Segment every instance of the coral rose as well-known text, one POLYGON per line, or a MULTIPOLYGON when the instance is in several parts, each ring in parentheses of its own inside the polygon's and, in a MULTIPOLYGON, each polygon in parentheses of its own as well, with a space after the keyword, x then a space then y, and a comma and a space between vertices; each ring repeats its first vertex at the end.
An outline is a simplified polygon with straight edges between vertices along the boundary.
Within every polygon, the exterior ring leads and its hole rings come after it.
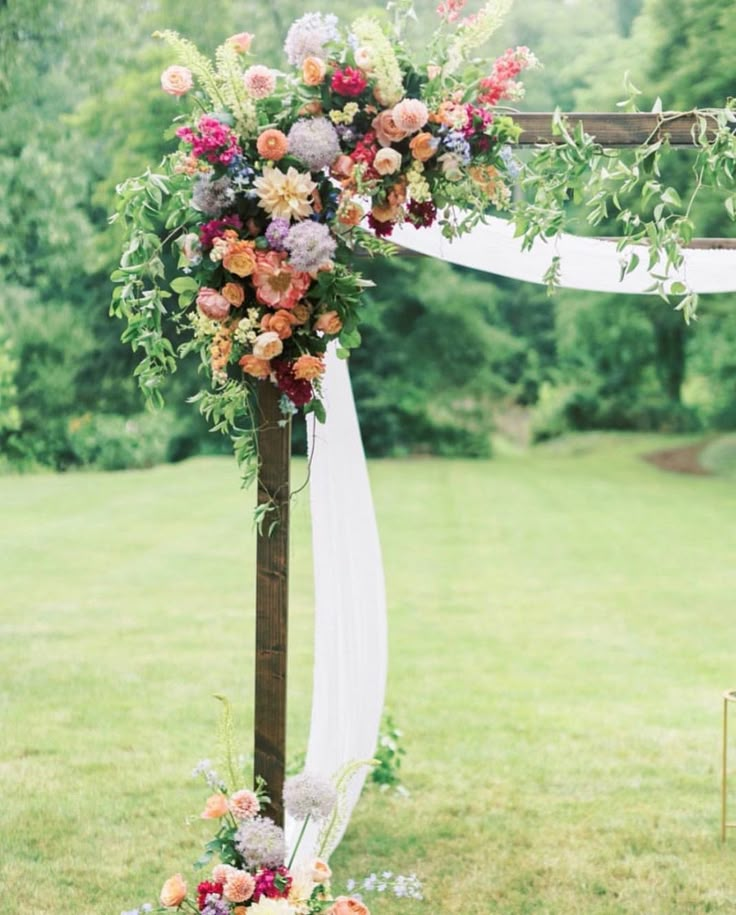
POLYGON ((342 224, 348 226, 358 226, 364 215, 364 211, 360 204, 354 201, 348 201, 340 206, 338 213, 338 221, 342 224))
POLYGON ((318 317, 313 327, 314 331, 319 331, 331 335, 336 335, 341 331, 343 324, 337 312, 333 310, 325 312, 318 317))
POLYGON ((279 355, 283 350, 283 344, 277 333, 273 331, 267 331, 257 336, 253 346, 253 355, 260 359, 264 359, 269 360, 279 355))
POLYGON ((243 287, 237 283, 232 282, 225 284, 221 291, 221 295, 233 306, 237 307, 243 304, 245 293, 243 287))
POLYGON ((176 874, 168 879, 163 885, 160 896, 160 901, 162 906, 170 908, 177 907, 183 902, 186 897, 187 891, 187 885, 181 874, 176 874))
MULTIPOLYGON (((242 789, 232 794, 229 803, 230 809, 235 819, 240 821, 253 818, 260 811, 260 804, 255 793, 247 789, 242 789)), ((281 352, 282 348, 280 341, 278 350, 270 355, 266 355, 261 352, 256 352, 256 346, 261 339, 268 336, 268 334, 261 334, 256 340, 256 345, 254 345, 254 355, 261 359, 270 359, 273 355, 277 355, 281 352)), ((268 341, 262 341, 262 347, 268 348, 268 341)))
POLYGON ((230 302, 214 289, 207 287, 201 287, 196 299, 196 303, 201 313, 213 320, 222 320, 228 316, 231 307, 230 302))
POLYGON ((253 377, 260 378, 267 378, 271 372, 270 364, 268 360, 248 354, 244 356, 239 360, 239 364, 245 373, 253 377))
POLYGON ((269 128, 261 133, 258 138, 256 144, 258 153, 263 157, 273 161, 277 161, 284 157, 288 151, 288 140, 285 134, 281 131, 275 128, 269 128))
POLYGON ((429 114, 427 107, 423 102, 417 99, 404 99, 393 107, 393 118, 396 126, 407 134, 414 133, 424 127, 428 120, 429 114))
POLYGON ((438 143, 430 133, 426 132, 420 132, 413 137, 409 144, 412 155, 415 159, 421 162, 426 162, 436 154, 438 143))
POLYGON ((293 325, 303 325, 308 321, 311 314, 310 307, 304 302, 299 302, 290 310, 293 325))
POLYGON ((264 315, 261 321, 261 328, 265 331, 273 331, 277 333, 280 339, 284 340, 292 336, 292 328, 294 324, 291 313, 284 309, 280 309, 274 313, 264 315))
POLYGON ((326 884, 331 878, 332 872, 329 866, 322 859, 316 858, 312 865, 312 878, 316 884, 326 884))
POLYGON ((386 175, 393 174, 400 169, 402 162, 402 155, 396 150, 389 147, 384 147, 377 152, 373 164, 373 168, 381 175, 386 175))
POLYGON ((326 74, 326 64, 321 58, 310 56, 305 58, 302 65, 302 80, 306 86, 316 86, 322 83, 326 74))
POLYGON ((370 915, 368 908, 361 902, 351 897, 340 896, 336 898, 332 906, 326 911, 325 915, 370 915))
POLYGON ((254 272, 256 265, 253 243, 245 241, 238 241, 230 243, 222 259, 223 265, 228 271, 238 276, 243 277, 249 276, 254 272))
POLYGON ((408 132, 397 124, 392 110, 386 110, 381 112, 373 119, 372 124, 373 129, 376 133, 377 138, 380 145, 385 147, 397 143, 406 138, 408 132))
POLYGON ((231 36, 224 42, 229 46, 233 47, 239 53, 247 53, 250 49, 254 36, 253 34, 246 32, 242 32, 231 36))
POLYGON ((303 380, 310 381, 318 377, 323 374, 325 370, 325 366, 321 357, 309 355, 301 355, 293 364, 294 377, 298 380, 303 380))
POLYGON ((355 164, 353 160, 348 156, 343 154, 337 157, 330 167, 330 172, 333 177, 342 179, 351 177, 354 170, 355 164))
POLYGON ((202 819, 218 819, 224 816, 228 811, 228 803, 226 797, 221 794, 214 794, 208 798, 205 804, 205 808, 201 815, 202 819))
POLYGON ((229 872, 223 888, 223 895, 229 901, 238 903, 246 901, 252 897, 256 885, 254 877, 249 873, 234 869, 229 872))
POLYGON ((166 93, 176 97, 185 95, 193 86, 193 79, 191 71, 187 67, 173 65, 167 68, 161 75, 161 87, 166 93))

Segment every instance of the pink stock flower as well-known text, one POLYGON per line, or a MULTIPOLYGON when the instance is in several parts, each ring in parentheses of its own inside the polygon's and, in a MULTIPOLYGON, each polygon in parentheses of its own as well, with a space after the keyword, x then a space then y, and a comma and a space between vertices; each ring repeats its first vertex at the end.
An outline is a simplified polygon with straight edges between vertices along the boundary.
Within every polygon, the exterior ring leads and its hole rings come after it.
POLYGON ((292 309, 307 291, 311 282, 309 274, 295 270, 286 260, 286 253, 270 251, 256 254, 257 266, 252 278, 256 293, 257 300, 262 304, 275 309, 292 309))
POLYGON ((446 21, 451 23, 456 21, 465 5, 466 0, 442 0, 437 7, 436 12, 446 21))
POLYGON ((196 158, 203 158, 212 164, 218 164, 228 165, 235 156, 243 154, 238 144, 236 135, 231 129, 216 118, 205 115, 199 119, 196 129, 189 127, 181 127, 175 132, 179 138, 192 146, 192 155, 196 158))
POLYGON ((490 75, 480 81, 480 87, 482 91, 478 96, 478 103, 489 106, 495 105, 502 100, 517 100, 523 96, 523 85, 516 81, 516 77, 525 69, 535 68, 538 64, 538 60, 532 52, 526 46, 520 46, 515 49, 509 49, 495 61, 493 69, 490 75))

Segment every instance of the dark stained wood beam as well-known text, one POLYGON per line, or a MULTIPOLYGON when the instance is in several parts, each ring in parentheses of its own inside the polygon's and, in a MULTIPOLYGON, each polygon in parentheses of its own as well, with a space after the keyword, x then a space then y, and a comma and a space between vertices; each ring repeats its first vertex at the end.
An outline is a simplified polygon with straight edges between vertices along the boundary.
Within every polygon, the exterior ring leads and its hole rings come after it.
MULTIPOLYGON (((667 136, 672 146, 693 147, 693 130, 698 122, 693 114, 663 115, 651 113, 586 113, 574 112, 564 114, 573 130, 580 121, 584 126, 585 132, 593 136, 602 146, 621 148, 638 146, 652 137, 667 136)), ((552 134, 552 114, 548 112, 518 113, 512 115, 514 120, 522 129, 519 146, 533 146, 539 143, 562 142, 561 138, 552 134)))
POLYGON ((258 504, 271 503, 274 509, 265 516, 257 541, 255 688, 255 728, 254 774, 265 779, 272 805, 266 812, 279 825, 283 825, 283 808, 282 793, 285 774, 286 738, 289 537, 289 521, 291 425, 280 412, 279 403, 281 392, 267 379, 258 384, 258 443, 260 464, 258 479, 258 504))

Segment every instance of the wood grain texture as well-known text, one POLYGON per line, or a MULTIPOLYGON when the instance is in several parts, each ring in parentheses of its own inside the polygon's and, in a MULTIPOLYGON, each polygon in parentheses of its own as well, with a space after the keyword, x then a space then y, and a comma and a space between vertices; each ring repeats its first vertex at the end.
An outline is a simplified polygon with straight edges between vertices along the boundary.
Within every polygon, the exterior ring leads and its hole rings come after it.
MULTIPOLYGON (((689 147, 694 146, 692 131, 697 122, 693 114, 683 114, 663 123, 661 115, 650 113, 589 113, 573 112, 564 114, 573 130, 580 121, 584 126, 585 132, 593 136, 603 146, 621 148, 638 146, 652 137, 667 136, 672 146, 689 147)), ((513 114, 513 119, 522 129, 519 146, 532 146, 538 143, 561 143, 561 138, 552 135, 552 113, 547 112, 513 114)))
POLYGON ((255 692, 255 730, 254 773, 265 779, 272 806, 264 812, 283 826, 283 809, 282 794, 285 768, 286 734, 289 557, 289 505, 291 434, 290 421, 280 425, 284 418, 279 409, 280 391, 268 381, 262 381, 258 389, 258 413, 259 419, 258 442, 260 461, 258 481, 258 504, 273 501, 274 510, 267 514, 257 541, 255 692))

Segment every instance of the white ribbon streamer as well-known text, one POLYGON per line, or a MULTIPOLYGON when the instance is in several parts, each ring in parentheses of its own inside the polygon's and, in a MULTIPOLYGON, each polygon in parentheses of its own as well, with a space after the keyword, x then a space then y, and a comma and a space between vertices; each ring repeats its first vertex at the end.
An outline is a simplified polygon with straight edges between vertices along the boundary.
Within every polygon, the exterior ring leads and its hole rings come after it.
MULTIPOLYGON (((586 238, 564 234, 548 242, 537 240, 530 251, 522 251, 521 238, 514 238, 514 225, 503 219, 488 217, 487 224, 478 225, 467 235, 450 241, 443 237, 438 225, 418 230, 409 224, 397 226, 390 240, 410 250, 456 264, 515 279, 541 284, 555 254, 561 257, 560 287, 602 292, 644 294, 654 282, 647 268, 649 253, 645 246, 632 246, 618 253, 615 241, 586 238), (621 259, 633 252, 639 255, 640 262, 636 269, 621 279, 621 259)), ((670 276, 669 283, 676 281, 684 282, 691 291, 702 293, 736 292, 736 252, 732 249, 684 249, 684 263, 681 269, 670 276)))
MULTIPOLYGON (((322 392, 328 420, 322 425, 309 418, 311 468, 310 481, 315 592, 315 648, 311 723, 305 770, 330 778, 346 764, 374 757, 384 702, 387 661, 386 601, 381 552, 366 464, 346 361, 336 358, 334 345, 329 348, 322 392)), ((333 848, 342 836, 365 779, 365 769, 350 781, 343 809, 344 818, 334 839, 333 848)), ((309 823, 297 857, 297 863, 308 862, 316 853, 319 827, 309 823)), ((301 825, 287 817, 287 845, 292 848, 301 825)))

